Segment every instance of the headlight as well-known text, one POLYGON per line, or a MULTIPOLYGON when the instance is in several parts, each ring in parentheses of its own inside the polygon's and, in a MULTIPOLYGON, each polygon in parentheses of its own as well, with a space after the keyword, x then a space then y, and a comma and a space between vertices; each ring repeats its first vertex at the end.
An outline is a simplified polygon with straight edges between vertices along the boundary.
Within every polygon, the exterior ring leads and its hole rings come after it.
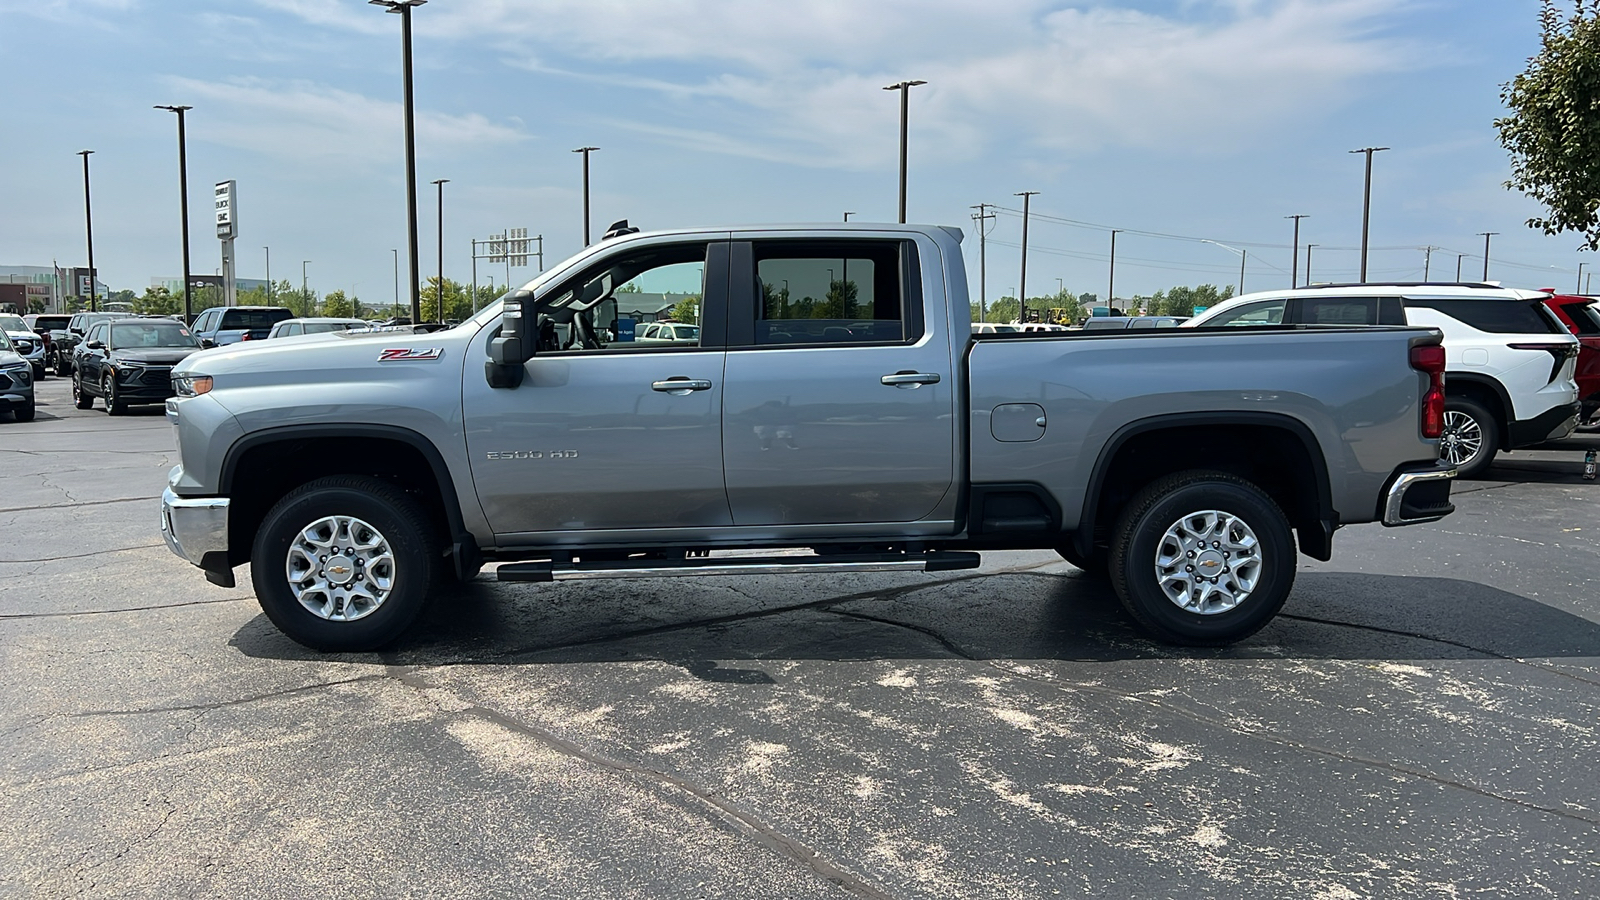
POLYGON ((24 386, 31 384, 32 376, 32 369, 31 364, 25 363, 20 365, 11 365, 0 367, 0 371, 4 372, 19 383, 24 386))
POLYGON ((211 376, 194 373, 186 373, 173 376, 172 381, 177 395, 181 397, 193 397, 208 393, 212 390, 213 380, 211 376))

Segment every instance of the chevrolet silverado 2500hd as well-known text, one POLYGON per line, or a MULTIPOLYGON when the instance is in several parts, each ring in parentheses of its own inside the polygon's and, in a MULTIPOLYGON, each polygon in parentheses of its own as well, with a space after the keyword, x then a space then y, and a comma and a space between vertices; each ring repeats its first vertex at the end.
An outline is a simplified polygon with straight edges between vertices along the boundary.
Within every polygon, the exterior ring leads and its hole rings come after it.
POLYGON ((470 579, 490 560, 500 581, 976 567, 981 549, 1053 548, 1077 566, 1105 573, 1132 617, 1159 640, 1198 645, 1230 643, 1259 630, 1287 599, 1299 552, 1328 560, 1335 530, 1351 523, 1411 524, 1448 515, 1451 470, 1437 464, 1445 365, 1438 332, 1414 326, 972 334, 959 230, 941 227, 845 224, 635 233, 599 242, 456 327, 431 334, 357 333, 207 349, 174 370, 178 396, 167 403, 181 454, 163 497, 161 526, 169 547, 225 587, 246 561, 263 611, 291 638, 321 650, 375 649, 400 635, 446 578, 470 579), (672 341, 638 339, 661 322, 675 323, 672 341))

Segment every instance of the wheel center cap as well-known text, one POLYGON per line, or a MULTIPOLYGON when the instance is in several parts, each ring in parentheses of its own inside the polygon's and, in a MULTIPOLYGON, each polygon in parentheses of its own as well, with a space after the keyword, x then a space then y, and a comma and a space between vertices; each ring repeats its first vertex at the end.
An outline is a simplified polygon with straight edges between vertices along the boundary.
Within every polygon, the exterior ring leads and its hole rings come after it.
POLYGON ((1226 564, 1225 559, 1219 551, 1209 550, 1200 554, 1195 560, 1196 574, 1210 579, 1221 575, 1226 564))
POLYGON ((332 584, 339 585, 347 584, 354 578, 356 571, 355 563, 350 557, 343 555, 338 555, 330 558, 324 568, 327 580, 332 584))

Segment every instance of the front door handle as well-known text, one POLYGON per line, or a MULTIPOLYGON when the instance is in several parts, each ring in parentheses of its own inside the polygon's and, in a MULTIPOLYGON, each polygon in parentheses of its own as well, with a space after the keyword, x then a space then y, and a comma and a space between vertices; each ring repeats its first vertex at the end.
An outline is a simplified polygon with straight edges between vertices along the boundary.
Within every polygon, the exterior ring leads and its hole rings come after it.
POLYGON ((692 379, 685 376, 675 376, 668 379, 653 382, 651 386, 654 391, 667 393, 680 396, 684 396, 696 391, 708 390, 712 388, 712 382, 708 380, 692 379))
POLYGON ((902 371, 897 373, 883 376, 880 380, 882 384, 899 387, 914 388, 924 384, 935 384, 940 382, 941 376, 937 373, 922 373, 910 371, 902 371))

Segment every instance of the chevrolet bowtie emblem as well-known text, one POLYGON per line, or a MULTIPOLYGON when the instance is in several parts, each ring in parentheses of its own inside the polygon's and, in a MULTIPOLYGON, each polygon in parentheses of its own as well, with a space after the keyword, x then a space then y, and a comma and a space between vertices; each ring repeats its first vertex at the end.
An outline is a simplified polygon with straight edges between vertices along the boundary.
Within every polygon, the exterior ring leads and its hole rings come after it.
POLYGON ((1221 564, 1215 560, 1204 560, 1200 563, 1203 567, 1214 568, 1221 564))
POLYGON ((335 575, 342 575, 347 573, 350 571, 348 567, 337 565, 329 567, 329 571, 335 575))

